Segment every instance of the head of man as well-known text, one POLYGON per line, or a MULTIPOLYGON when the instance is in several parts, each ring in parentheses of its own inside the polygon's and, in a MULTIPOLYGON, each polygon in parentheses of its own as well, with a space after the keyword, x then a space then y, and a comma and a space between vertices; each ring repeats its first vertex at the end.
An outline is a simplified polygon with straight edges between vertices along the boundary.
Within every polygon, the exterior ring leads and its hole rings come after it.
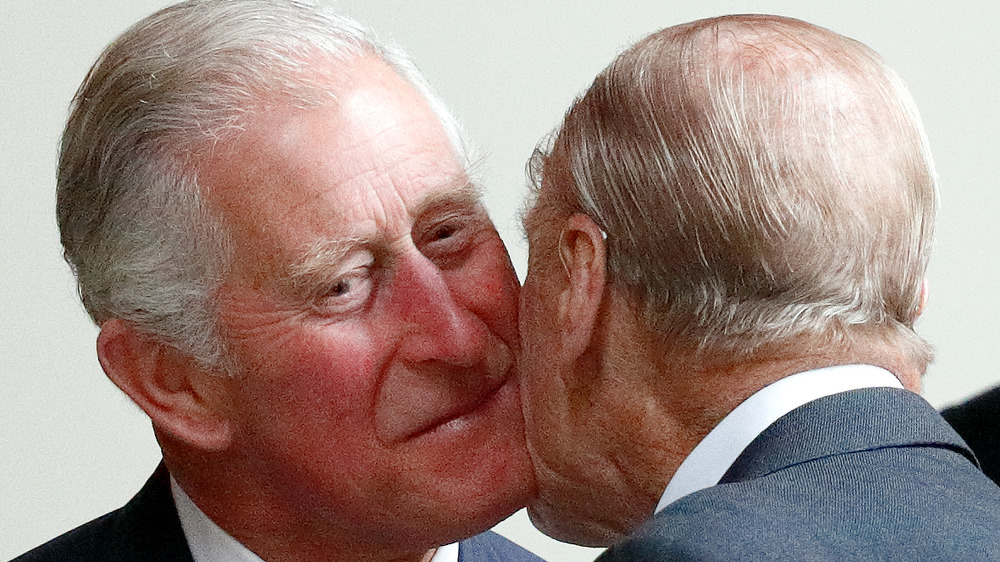
POLYGON ((60 156, 58 214, 66 256, 77 274, 83 302, 101 329, 97 350, 106 372, 151 418, 168 467, 186 493, 222 528, 266 559, 407 559, 485 529, 523 504, 532 489, 517 388, 512 375, 517 343, 517 284, 509 259, 467 173, 463 145, 456 126, 404 56, 375 42, 358 24, 301 1, 207 1, 184 2, 143 20, 111 45, 97 62, 75 99, 60 156))
POLYGON ((923 284, 936 206, 935 174, 919 118, 904 85, 873 51, 856 42, 801 21, 767 16, 729 16, 672 27, 645 38, 616 59, 572 106, 551 142, 532 158, 537 196, 524 221, 530 244, 529 272, 521 295, 522 371, 528 442, 540 493, 530 508, 533 521, 552 536, 581 543, 608 544, 650 515, 672 472, 703 436, 742 400, 768 383, 798 371, 835 364, 870 363, 887 368, 913 389, 931 356, 928 345, 912 331, 924 298, 923 284))

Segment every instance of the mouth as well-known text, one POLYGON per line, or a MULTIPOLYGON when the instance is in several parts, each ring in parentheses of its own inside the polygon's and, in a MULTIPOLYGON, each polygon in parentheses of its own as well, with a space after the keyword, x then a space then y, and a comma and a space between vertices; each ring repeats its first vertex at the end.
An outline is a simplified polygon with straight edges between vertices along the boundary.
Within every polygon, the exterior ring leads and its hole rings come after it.
POLYGON ((462 435, 479 426, 486 426, 488 421, 503 416, 508 409, 521 411, 518 402, 519 391, 513 354, 505 347, 497 343, 485 355, 482 361, 465 367, 438 362, 428 362, 415 368, 400 362, 386 373, 380 386, 374 405, 375 434, 379 441, 389 446, 431 435, 462 435))
POLYGON ((438 416, 433 417, 426 423, 408 435, 405 439, 415 439, 432 434, 455 433, 466 430, 474 425, 480 419, 490 416, 498 403, 502 402, 501 398, 516 391, 516 384, 511 371, 506 376, 471 399, 466 400, 438 416))

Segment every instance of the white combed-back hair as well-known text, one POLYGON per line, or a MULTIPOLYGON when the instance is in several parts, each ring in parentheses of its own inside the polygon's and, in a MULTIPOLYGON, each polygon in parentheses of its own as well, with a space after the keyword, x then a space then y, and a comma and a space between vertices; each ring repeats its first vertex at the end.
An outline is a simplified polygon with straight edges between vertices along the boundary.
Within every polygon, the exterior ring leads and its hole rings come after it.
POLYGON ((411 62, 398 48, 378 43, 368 29, 320 4, 304 0, 192 0, 168 7, 135 24, 104 50, 75 96, 61 146, 58 174, 57 213, 65 257, 76 275, 83 305, 98 325, 111 318, 124 319, 151 336, 186 353, 204 366, 221 366, 223 351, 214 318, 214 294, 231 257, 227 233, 218 218, 207 210, 195 170, 198 151, 233 138, 259 108, 271 102, 310 107, 332 99, 316 69, 325 62, 344 63, 370 54, 379 57, 422 93, 442 123, 460 161, 468 166, 467 148, 458 125, 411 62))
POLYGON ((825 342, 849 343, 864 333, 903 351, 923 371, 932 354, 929 345, 913 331, 929 254, 937 202, 936 175, 919 115, 903 83, 878 55, 860 43, 801 21, 779 17, 747 15, 704 20, 654 33, 626 51, 603 71, 569 110, 554 139, 537 149, 529 168, 536 189, 549 184, 562 194, 563 212, 583 211, 606 231, 610 281, 630 290, 648 324, 678 351, 737 361, 825 342))

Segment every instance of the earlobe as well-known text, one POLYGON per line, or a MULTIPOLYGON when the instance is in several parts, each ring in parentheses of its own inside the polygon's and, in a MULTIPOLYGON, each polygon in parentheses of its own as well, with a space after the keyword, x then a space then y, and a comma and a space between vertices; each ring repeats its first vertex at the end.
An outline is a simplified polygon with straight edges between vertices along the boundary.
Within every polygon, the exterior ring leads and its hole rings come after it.
POLYGON ((98 357, 107 376, 149 416, 157 429, 180 441, 201 449, 215 451, 223 449, 230 443, 231 430, 221 398, 223 388, 227 381, 198 367, 193 361, 171 347, 156 341, 125 321, 113 319, 102 324, 98 340, 98 357))
POLYGON ((568 218, 560 235, 558 251, 568 281, 559 295, 559 317, 564 334, 564 342, 576 353, 582 353, 589 346, 603 298, 606 278, 606 249, 601 229, 588 216, 577 213, 568 218))

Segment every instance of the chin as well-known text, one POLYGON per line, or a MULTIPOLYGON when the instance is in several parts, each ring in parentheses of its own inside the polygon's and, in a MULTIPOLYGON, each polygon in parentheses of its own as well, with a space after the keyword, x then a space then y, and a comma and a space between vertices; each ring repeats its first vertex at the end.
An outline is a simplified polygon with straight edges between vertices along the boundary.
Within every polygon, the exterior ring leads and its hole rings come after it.
POLYGON ((560 541, 587 547, 607 547, 625 538, 626 534, 601 521, 590 519, 582 514, 599 515, 604 511, 596 506, 570 505, 556 506, 537 500, 528 505, 528 514, 532 524, 545 535, 560 541))
POLYGON ((448 450, 440 452, 450 459, 438 468, 445 477, 441 497, 450 497, 453 503, 452 521, 462 521, 467 528, 466 536, 486 530, 526 505, 535 495, 534 475, 524 442, 516 386, 508 385, 495 396, 494 404, 485 407, 482 416, 472 426, 464 428, 465 435, 452 437, 448 450))
POLYGON ((533 473, 526 455, 523 451, 523 445, 519 448, 504 444, 499 447, 506 455, 495 450, 485 453, 494 455, 487 470, 475 473, 475 482, 470 482, 468 493, 463 495, 463 516, 470 521, 476 521, 484 531, 527 505, 535 496, 535 487, 533 473))
POLYGON ((488 530, 526 505, 527 499, 525 491, 527 484, 521 480, 502 477, 498 479, 487 479, 472 483, 468 482, 463 483, 462 487, 467 488, 474 487, 475 491, 451 498, 451 505, 438 505, 433 516, 426 516, 422 521, 422 532, 427 539, 434 541, 435 545, 457 542, 488 530))

